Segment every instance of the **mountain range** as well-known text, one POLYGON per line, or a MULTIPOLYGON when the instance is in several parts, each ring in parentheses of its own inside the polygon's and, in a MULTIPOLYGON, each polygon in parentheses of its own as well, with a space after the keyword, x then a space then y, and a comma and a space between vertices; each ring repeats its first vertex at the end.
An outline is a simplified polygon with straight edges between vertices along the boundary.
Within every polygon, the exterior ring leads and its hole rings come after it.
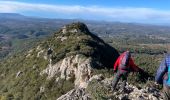
POLYGON ((142 41, 148 39, 151 41, 158 41, 162 43, 165 43, 170 41, 169 39, 170 35, 169 36, 170 30, 169 26, 165 26, 149 25, 146 24, 128 23, 113 22, 97 21, 84 20, 74 19, 76 20, 70 19, 54 19, 42 18, 30 17, 22 15, 15 13, 0 13, 0 49, 0 59, 7 57, 9 55, 13 55, 14 53, 23 51, 31 47, 40 40, 52 35, 52 33, 58 30, 58 29, 66 24, 79 21, 83 22, 88 26, 90 31, 94 34, 102 38, 112 37, 116 37, 124 39, 134 40, 135 39, 138 41, 142 41))

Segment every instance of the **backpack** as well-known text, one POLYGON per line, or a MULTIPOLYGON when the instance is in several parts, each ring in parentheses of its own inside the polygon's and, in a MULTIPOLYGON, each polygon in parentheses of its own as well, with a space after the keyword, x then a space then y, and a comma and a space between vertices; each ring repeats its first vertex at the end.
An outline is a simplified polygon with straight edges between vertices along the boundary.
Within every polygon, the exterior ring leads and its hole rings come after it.
POLYGON ((123 58, 121 59, 120 68, 120 69, 124 70, 128 70, 129 69, 128 66, 127 67, 130 57, 130 53, 129 52, 125 52, 123 58))
POLYGON ((168 71, 166 75, 167 75, 166 83, 169 87, 170 85, 170 66, 168 66, 168 71))

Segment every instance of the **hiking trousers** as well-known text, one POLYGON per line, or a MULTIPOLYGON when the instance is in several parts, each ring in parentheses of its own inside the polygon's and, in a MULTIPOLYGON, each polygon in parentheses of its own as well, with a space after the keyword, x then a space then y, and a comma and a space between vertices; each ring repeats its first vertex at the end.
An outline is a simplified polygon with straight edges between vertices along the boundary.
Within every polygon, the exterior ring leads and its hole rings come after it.
POLYGON ((163 87, 163 100, 170 100, 170 87, 165 85, 163 87))
POLYGON ((124 90, 126 85, 128 73, 129 72, 125 71, 118 70, 112 82, 112 89, 115 90, 118 83, 121 77, 122 80, 122 84, 120 89, 123 89, 124 90))

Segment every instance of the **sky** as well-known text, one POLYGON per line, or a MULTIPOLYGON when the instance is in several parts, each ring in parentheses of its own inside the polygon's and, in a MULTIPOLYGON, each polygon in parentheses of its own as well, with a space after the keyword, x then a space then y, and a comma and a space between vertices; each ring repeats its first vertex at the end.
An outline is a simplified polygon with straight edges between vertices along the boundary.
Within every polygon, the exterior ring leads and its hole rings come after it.
POLYGON ((170 0, 0 0, 0 13, 17 13, 22 14, 27 16, 31 16, 49 18, 73 19, 97 20, 108 21, 131 22, 140 23, 148 23, 155 24, 153 23, 160 24, 158 23, 165 24, 170 24, 170 0))

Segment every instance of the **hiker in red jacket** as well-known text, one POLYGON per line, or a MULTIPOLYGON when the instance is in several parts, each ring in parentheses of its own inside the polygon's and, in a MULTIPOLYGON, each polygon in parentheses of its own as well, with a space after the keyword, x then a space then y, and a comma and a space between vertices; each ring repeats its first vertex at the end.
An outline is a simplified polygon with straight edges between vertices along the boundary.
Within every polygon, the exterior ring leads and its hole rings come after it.
POLYGON ((131 57, 131 55, 129 51, 127 51, 125 52, 119 56, 114 65, 114 72, 117 72, 112 83, 113 90, 115 90, 117 84, 120 78, 122 78, 123 81, 122 86, 123 91, 126 85, 127 79, 127 77, 129 72, 143 72, 143 70, 136 66, 133 61, 131 57))

